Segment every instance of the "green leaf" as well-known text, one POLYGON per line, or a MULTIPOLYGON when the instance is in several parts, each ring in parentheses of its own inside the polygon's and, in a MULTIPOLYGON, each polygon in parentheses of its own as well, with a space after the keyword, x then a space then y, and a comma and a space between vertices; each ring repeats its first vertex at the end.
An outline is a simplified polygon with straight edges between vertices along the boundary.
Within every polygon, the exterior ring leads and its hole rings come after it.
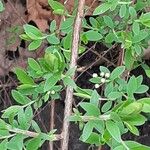
POLYGON ((31 121, 32 127, 37 133, 41 133, 41 130, 37 123, 33 120, 31 121))
POLYGON ((129 131, 135 135, 139 136, 139 132, 137 128, 138 127, 136 127, 133 125, 127 122, 125 122, 125 124, 129 130, 129 131))
POLYGON ((73 79, 70 78, 72 77, 65 77, 64 79, 63 77, 63 82, 65 86, 67 86, 71 87, 75 89, 76 88, 76 84, 73 79))
POLYGON ((7 148, 8 140, 6 139, 0 142, 0 149, 3 150, 7 150, 7 148))
POLYGON ((87 143, 95 145, 94 144, 97 146, 99 146, 101 143, 99 134, 92 132, 88 139, 85 141, 87 143))
POLYGON ((137 101, 143 105, 142 112, 149 113, 150 113, 150 98, 143 98, 137 101))
POLYGON ((13 97, 17 103, 18 102, 20 104, 24 105, 29 103, 30 101, 30 99, 22 95, 19 91, 13 90, 11 92, 13 97))
POLYGON ((114 24, 111 18, 112 17, 106 16, 102 17, 104 18, 104 21, 106 25, 112 29, 114 28, 114 24))
POLYGON ((139 114, 134 114, 136 115, 133 115, 126 117, 123 118, 123 121, 125 121, 131 124, 136 126, 140 126, 144 124, 147 120, 143 115, 139 114))
POLYGON ((135 35, 134 36, 132 40, 133 43, 138 43, 145 39, 148 35, 148 32, 144 30, 141 30, 137 36, 137 34, 135 35))
POLYGON ((110 73, 109 69, 103 66, 100 66, 99 69, 100 71, 106 73, 104 74, 109 73, 110 73))
POLYGON ((134 22, 132 26, 132 30, 135 35, 138 35, 140 31, 140 27, 138 22, 134 22))
POLYGON ((83 131, 81 137, 83 142, 84 142, 89 138, 92 133, 93 129, 93 122, 92 121, 88 121, 85 125, 83 129, 83 131))
POLYGON ((1 0, 0 1, 0 12, 4 11, 4 9, 5 9, 3 4, 1 0))
POLYGON ((134 7, 130 6, 129 8, 129 12, 132 18, 136 18, 137 14, 137 13, 134 7))
POLYGON ((61 23, 60 28, 62 30, 72 27, 72 26, 74 22, 74 18, 67 18, 66 20, 61 23))
POLYGON ((48 0, 48 2, 52 9, 55 10, 60 9, 65 10, 65 8, 60 2, 52 0, 48 0))
POLYGON ((90 24, 93 26, 91 27, 97 28, 98 26, 98 22, 95 18, 91 17, 89 18, 90 24))
POLYGON ((31 25, 27 24, 26 23, 23 27, 25 32, 27 35, 28 36, 32 39, 35 40, 39 40, 44 38, 42 32, 37 28, 31 25))
POLYGON ((29 51, 33 51, 37 49, 41 46, 42 42, 42 40, 35 40, 29 44, 28 49, 29 51))
POLYGON ((58 39, 55 34, 50 34, 52 35, 47 36, 47 41, 51 44, 55 44, 55 45, 60 43, 59 37, 58 39))
POLYGON ((19 81, 24 84, 29 84, 34 85, 35 84, 32 78, 28 75, 27 74, 23 69, 17 68, 15 70, 15 74, 16 74, 19 81))
POLYGON ((139 114, 141 112, 143 108, 143 104, 142 104, 138 102, 133 102, 131 103, 122 109, 119 113, 121 116, 126 116, 135 114, 139 114))
POLYGON ((32 149, 37 150, 38 150, 38 149, 41 145, 41 140, 38 136, 37 138, 34 138, 28 141, 26 142, 28 142, 26 148, 28 150, 34 150, 32 149))
POLYGON ((110 134, 113 138, 114 139, 118 142, 120 143, 122 141, 121 136, 121 134, 119 128, 116 123, 115 123, 112 121, 106 121, 106 128, 110 134))
POLYGON ((114 100, 119 98, 122 97, 122 93, 120 92, 110 92, 108 95, 108 99, 110 100, 114 100))
POLYGON ((29 105, 30 106, 26 107, 25 112, 24 111, 26 119, 29 124, 30 122, 33 118, 33 111, 31 106, 29 105))
POLYGON ((41 68, 37 61, 32 58, 29 58, 28 61, 29 66, 34 70, 37 71, 41 71, 41 68))
POLYGON ((129 80, 127 86, 127 91, 128 97, 129 95, 132 99, 133 97, 133 95, 136 91, 138 87, 138 85, 137 80, 135 76, 132 76, 129 80))
POLYGON ((67 76, 71 76, 70 77, 74 75, 77 67, 72 67, 74 68, 71 68, 67 71, 65 75, 67 76))
POLYGON ((134 58, 132 55, 132 50, 131 49, 127 49, 125 52, 125 65, 128 70, 132 69, 135 59, 134 58))
POLYGON ((111 8, 111 4, 109 3, 105 3, 101 4, 94 10, 93 15, 99 15, 104 13, 110 9, 111 8))
POLYGON ((92 94, 90 99, 90 103, 96 106, 100 105, 99 104, 100 95, 98 94, 96 90, 94 90, 92 94))
POLYGON ((140 22, 144 25, 148 27, 150 27, 150 12, 144 14, 142 14, 139 19, 140 22))
POLYGON ((147 85, 142 85, 134 92, 140 94, 147 92, 149 88, 147 85))
POLYGON ((60 75, 61 74, 58 73, 54 74, 50 77, 46 79, 44 87, 44 92, 46 92, 50 90, 52 87, 53 89, 54 84, 55 86, 56 84, 60 79, 60 75))
POLYGON ((119 13, 119 15, 121 18, 125 17, 127 9, 126 5, 121 5, 119 13))
POLYGON ((117 78, 121 75, 122 75, 122 74, 125 70, 125 66, 120 66, 116 68, 112 71, 110 78, 112 80, 113 80, 117 78))
MULTIPOLYGON (((125 143, 129 148, 131 150, 150 150, 150 148, 147 146, 141 144, 134 141, 125 141, 125 143)), ((123 145, 121 143, 121 145, 114 148, 113 150, 125 150, 123 145)))
POLYGON ((84 33, 86 37, 89 41, 98 41, 104 37, 97 31, 91 30, 88 31, 84 33))
POLYGON ((54 32, 56 30, 57 26, 56 27, 56 22, 57 21, 53 20, 50 25, 50 32, 54 32))
POLYGON ((9 118, 11 114, 17 114, 20 110, 21 108, 22 110, 22 107, 17 105, 12 105, 14 106, 11 106, 8 108, 4 110, 3 109, 3 113, 2 118, 9 118))
POLYGON ((15 150, 22 150, 23 148, 23 135, 19 134, 17 134, 17 135, 9 140, 8 145, 7 144, 8 149, 15 150))
POLYGON ((86 115, 97 116, 101 115, 100 114, 100 112, 99 108, 94 105, 90 103, 85 102, 81 102, 80 105, 86 112, 86 115))
POLYGON ((72 94, 75 95, 75 96, 87 99, 90 99, 92 97, 90 95, 82 93, 76 93, 72 94))
POLYGON ((141 55, 143 50, 142 50, 141 46, 136 44, 137 45, 134 45, 133 49, 135 50, 136 54, 140 56, 141 55))
POLYGON ((108 101, 102 106, 101 110, 102 112, 106 112, 110 110, 112 106, 112 101, 108 101))

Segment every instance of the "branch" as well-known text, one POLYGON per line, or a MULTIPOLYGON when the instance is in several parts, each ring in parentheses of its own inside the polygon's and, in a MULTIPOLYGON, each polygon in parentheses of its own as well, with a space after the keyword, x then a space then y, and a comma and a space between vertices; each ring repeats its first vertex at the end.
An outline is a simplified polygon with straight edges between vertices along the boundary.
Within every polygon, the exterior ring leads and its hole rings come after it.
MULTIPOLYGON (((74 28, 72 45, 71 56, 70 68, 72 68, 76 67, 77 63, 78 53, 80 37, 80 32, 82 21, 83 16, 84 14, 84 10, 85 0, 79 0, 78 5, 78 9, 75 21, 74 28)), ((62 150, 68 150, 69 133, 69 128, 70 124, 68 120, 67 120, 70 115, 71 115, 72 111, 73 95, 73 88, 69 86, 68 86, 66 90, 65 108, 64 113, 64 117, 63 126, 62 135, 63 139, 62 140, 62 144, 61 146, 62 150)), ((75 75, 74 76, 73 74, 72 79, 74 79, 75 75)))

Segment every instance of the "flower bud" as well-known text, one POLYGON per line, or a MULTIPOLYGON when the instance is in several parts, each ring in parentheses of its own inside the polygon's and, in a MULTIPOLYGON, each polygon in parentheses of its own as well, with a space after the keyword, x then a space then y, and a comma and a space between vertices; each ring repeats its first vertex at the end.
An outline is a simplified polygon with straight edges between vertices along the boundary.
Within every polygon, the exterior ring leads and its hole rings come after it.
POLYGON ((103 72, 101 72, 100 75, 102 77, 104 77, 105 73, 103 72))
POLYGON ((54 95, 55 93, 54 89, 53 91, 52 89, 51 94, 54 95))
POLYGON ((99 84, 95 84, 95 87, 96 89, 100 87, 100 85, 99 84))
POLYGON ((93 73, 92 77, 93 75, 93 79, 94 78, 98 77, 98 74, 97 73, 93 73))
POLYGON ((105 78, 101 78, 101 83, 105 83, 106 81, 106 79, 105 78))
POLYGON ((111 77, 110 76, 110 73, 106 73, 105 76, 107 78, 111 77))

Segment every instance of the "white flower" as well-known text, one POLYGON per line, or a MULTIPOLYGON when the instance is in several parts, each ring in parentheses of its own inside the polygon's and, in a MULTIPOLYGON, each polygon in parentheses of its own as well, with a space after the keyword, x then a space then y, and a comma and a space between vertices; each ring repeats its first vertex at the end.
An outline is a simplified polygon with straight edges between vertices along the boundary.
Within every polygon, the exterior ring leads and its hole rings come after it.
POLYGON ((106 79, 105 78, 101 78, 101 83, 105 83, 106 81, 106 79))
POLYGON ((97 73, 93 73, 92 77, 93 75, 93 79, 94 78, 98 77, 98 74, 97 73))
POLYGON ((51 94, 54 95, 55 93, 54 89, 53 91, 52 89, 51 94))
POLYGON ((100 85, 99 84, 95 84, 95 87, 96 89, 100 87, 100 85))
POLYGON ((104 77, 105 73, 103 72, 101 72, 100 75, 102 77, 104 77))
POLYGON ((110 73, 106 73, 105 76, 107 78, 111 77, 110 76, 110 73))

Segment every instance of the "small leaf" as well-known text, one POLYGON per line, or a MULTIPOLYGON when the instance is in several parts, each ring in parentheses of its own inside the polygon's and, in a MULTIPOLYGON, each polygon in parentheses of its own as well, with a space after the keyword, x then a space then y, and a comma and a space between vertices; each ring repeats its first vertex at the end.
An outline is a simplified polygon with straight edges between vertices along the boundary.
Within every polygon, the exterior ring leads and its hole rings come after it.
POLYGON ((41 68, 37 61, 32 58, 29 58, 28 61, 29 66, 34 70, 37 71, 41 71, 41 68))
POLYGON ((14 106, 11 106, 8 108, 2 111, 4 112, 2 116, 2 118, 9 118, 11 114, 17 114, 20 110, 21 108, 22 110, 22 107, 17 105, 12 105, 14 106))
POLYGON ((20 104, 24 105, 29 103, 30 101, 30 99, 22 95, 19 91, 13 90, 11 92, 13 97, 17 103, 18 102, 20 104))
POLYGON ((100 5, 94 10, 93 15, 99 15, 104 13, 110 9, 111 8, 111 4, 109 3, 104 3, 100 5))
POLYGON ((126 5, 121 5, 119 13, 119 15, 122 19, 126 14, 127 9, 126 5))
POLYGON ((54 32, 56 30, 57 26, 56 27, 56 22, 57 21, 53 20, 50 25, 50 32, 54 32))
POLYGON ((48 0, 49 5, 50 5, 53 10, 62 9, 63 11, 65 7, 63 6, 64 5, 59 2, 52 0, 48 0))
POLYGON ((135 35, 138 35, 140 31, 140 27, 138 22, 134 22, 132 26, 132 30, 135 35))
POLYGON ((139 19, 142 24, 148 27, 150 27, 150 12, 147 13, 143 14, 142 14, 139 19))
POLYGON ((32 149, 37 150, 38 150, 38 149, 41 145, 41 140, 38 136, 37 138, 33 138, 30 140, 26 142, 28 142, 26 148, 28 150, 34 150, 32 149))
POLYGON ((47 37, 47 41, 51 44, 55 44, 55 45, 60 43, 60 41, 56 36, 55 34, 52 34, 47 37))
POLYGON ((29 51, 33 51, 37 49, 41 46, 42 42, 42 40, 35 40, 29 44, 28 49, 29 51))
POLYGON ((122 75, 122 74, 125 70, 125 66, 120 66, 116 68, 112 71, 110 78, 112 80, 113 80, 117 78, 121 75, 122 75))
POLYGON ((110 100, 114 100, 119 98, 122 97, 122 93, 120 92, 110 92, 108 95, 108 99, 110 100))
POLYGON ((57 73, 57 74, 52 75, 52 76, 47 79, 46 79, 44 87, 44 92, 46 92, 50 90, 60 79, 60 74, 57 73))
POLYGON ((148 32, 144 30, 141 30, 138 35, 136 34, 133 38, 132 42, 134 43, 138 43, 145 39, 148 35, 148 32))
POLYGON ((25 33, 32 39, 35 40, 43 39, 43 35, 41 31, 37 28, 31 25, 27 24, 26 24, 23 26, 24 28, 25 33))
POLYGON ((100 115, 100 111, 99 108, 94 105, 90 103, 85 102, 81 102, 80 105, 86 112, 87 115, 99 116, 100 115))
POLYGON ((106 25, 112 29, 114 28, 114 24, 111 18, 112 17, 106 16, 102 17, 104 18, 104 21, 106 25))
POLYGON ((75 89, 76 88, 76 84, 73 79, 72 79, 69 77, 65 77, 64 79, 63 77, 63 82, 65 86, 67 86, 71 87, 75 89))
POLYGON ((89 41, 98 41, 104 37, 97 31, 91 30, 88 31, 84 33, 86 37, 89 41))
POLYGON ((94 90, 91 96, 90 103, 96 105, 94 106, 98 106, 100 97, 96 90, 94 90))
POLYGON ((134 92, 135 94, 136 89, 137 91, 138 85, 137 80, 135 76, 132 76, 129 80, 127 86, 127 91, 128 97, 129 95, 132 99, 134 92))
POLYGON ((123 108, 119 113, 121 116, 126 116, 140 113, 141 112, 143 108, 143 104, 142 104, 138 102, 134 102, 130 104, 123 108))
POLYGON ((150 88, 146 85, 142 85, 134 92, 139 94, 147 92, 149 89, 150 88))
POLYGON ((4 9, 5 9, 3 4, 1 0, 0 1, 0 12, 4 11, 4 9))
POLYGON ((21 83, 25 84, 29 84, 34 85, 34 82, 32 78, 28 75, 27 74, 25 71, 19 68, 16 68, 15 71, 15 75, 16 73, 17 77, 21 83))
POLYGON ((93 129, 93 122, 92 121, 88 121, 85 125, 81 136, 82 138, 83 143, 84 142, 89 138, 92 133, 93 129))
POLYGON ((101 110, 102 112, 106 112, 110 110, 112 106, 112 101, 108 101, 102 106, 101 110))
POLYGON ((119 128, 116 123, 115 123, 112 121, 106 121, 106 128, 110 134, 113 138, 114 139, 118 142, 120 143, 122 141, 121 136, 121 134, 119 128))

